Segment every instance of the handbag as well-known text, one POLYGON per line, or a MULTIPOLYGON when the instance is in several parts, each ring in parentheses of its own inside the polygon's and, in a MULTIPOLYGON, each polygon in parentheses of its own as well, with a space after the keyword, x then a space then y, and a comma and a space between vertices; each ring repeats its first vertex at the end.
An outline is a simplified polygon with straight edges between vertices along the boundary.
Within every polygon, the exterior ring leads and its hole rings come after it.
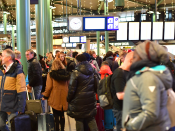
POLYGON ((174 127, 175 125, 175 116, 174 118, 175 114, 175 92, 171 89, 173 88, 171 88, 167 90, 168 99, 167 104, 167 108, 171 122, 171 127, 174 127))

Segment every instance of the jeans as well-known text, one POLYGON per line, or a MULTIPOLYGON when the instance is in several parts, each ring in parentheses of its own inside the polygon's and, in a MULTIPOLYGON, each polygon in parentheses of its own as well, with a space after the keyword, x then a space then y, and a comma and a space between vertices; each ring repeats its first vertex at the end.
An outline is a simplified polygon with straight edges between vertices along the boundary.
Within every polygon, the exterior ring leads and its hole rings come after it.
POLYGON ((64 131, 65 123, 64 111, 60 111, 56 110, 53 108, 51 109, 53 109, 53 113, 55 120, 56 131, 60 131, 59 129, 59 125, 61 125, 61 131, 63 131, 64 131))
POLYGON ((116 123, 117 131, 121 131, 122 125, 122 111, 114 110, 113 111, 114 116, 116 119, 116 123))
MULTIPOLYGON (((35 99, 35 100, 39 100, 41 95, 42 85, 38 86, 34 86, 33 88, 35 99)), ((29 94, 33 97, 31 98, 34 99, 32 93, 29 94)))
POLYGON ((76 131, 84 131, 84 122, 88 122, 87 123, 90 129, 90 131, 98 131, 98 129, 95 118, 93 117, 91 118, 78 119, 74 119, 76 120, 76 131))
POLYGON ((0 111, 0 130, 3 131, 11 131, 11 127, 10 120, 14 117, 18 115, 18 112, 14 113, 11 113, 9 116, 6 112, 0 111), (8 121, 8 126, 7 128, 6 121, 7 119, 8 121))

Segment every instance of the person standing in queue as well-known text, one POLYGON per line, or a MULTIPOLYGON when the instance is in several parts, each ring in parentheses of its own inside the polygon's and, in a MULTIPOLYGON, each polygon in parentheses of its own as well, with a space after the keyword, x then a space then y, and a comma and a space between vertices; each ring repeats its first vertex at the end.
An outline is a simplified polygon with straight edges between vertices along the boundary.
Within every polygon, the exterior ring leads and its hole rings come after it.
POLYGON ((48 99, 48 104, 52 107, 53 111, 53 114, 55 118, 56 127, 56 131, 60 131, 59 125, 61 125, 61 131, 64 131, 65 122, 64 111, 67 111, 68 107, 67 97, 68 93, 68 82, 70 78, 70 76, 69 72, 66 71, 64 66, 60 60, 54 60, 53 64, 52 65, 52 70, 48 73, 47 77, 46 88, 44 93, 43 94, 43 100, 48 99))
POLYGON ((64 52, 61 52, 59 55, 58 59, 60 59, 60 60, 65 67, 67 67, 67 63, 64 52))
POLYGON ((98 131, 98 130, 95 118, 96 113, 97 112, 96 105, 95 91, 96 92, 95 86, 94 82, 95 84, 94 70, 90 63, 88 62, 85 55, 81 54, 76 57, 77 61, 78 61, 78 65, 75 71, 72 72, 69 85, 69 90, 67 100, 69 104, 67 113, 70 117, 75 118, 76 122, 76 130, 79 131, 84 131, 84 123, 86 123, 87 122, 90 129, 90 131, 98 131))
POLYGON ((132 52, 127 54, 125 60, 124 60, 122 65, 114 71, 113 75, 111 79, 111 90, 113 98, 113 112, 114 116, 116 119, 117 131, 121 131, 122 125, 122 117, 123 101, 124 93, 124 89, 126 85, 127 80, 127 76, 130 70, 130 65, 131 67, 134 52, 132 52))
POLYGON ((4 69, 5 70, 0 70, 0 80, 1 84, 0 93, 0 130, 3 131, 7 131, 11 130, 11 126, 10 121, 11 119, 19 114, 24 113, 26 102, 26 91, 25 76, 23 72, 22 65, 15 61, 15 55, 13 51, 9 49, 7 49, 2 52, 2 62, 4 69), (6 122, 8 119, 8 126, 7 128, 6 122))
POLYGON ((106 57, 105 62, 106 60, 109 64, 109 66, 112 72, 116 71, 114 70, 116 69, 120 66, 118 64, 115 60, 114 62, 113 53, 112 51, 108 51, 106 54, 106 57))
POLYGON ((28 49, 30 50, 27 50, 25 54, 26 56, 26 58, 29 64, 28 69, 28 75, 29 85, 28 83, 27 87, 30 91, 32 87, 34 91, 34 93, 35 99, 39 99, 41 94, 42 86, 42 68, 39 62, 34 56, 34 51, 32 49, 28 49))
POLYGON ((123 130, 132 131, 168 131, 171 126, 171 122, 169 116, 167 108, 167 102, 168 96, 166 91, 172 87, 172 77, 169 70, 164 65, 160 65, 163 61, 165 64, 169 61, 169 57, 167 51, 160 45, 156 42, 146 41, 136 46, 136 49, 135 49, 131 67, 130 68, 129 79, 126 85, 123 103, 122 123, 123 130))

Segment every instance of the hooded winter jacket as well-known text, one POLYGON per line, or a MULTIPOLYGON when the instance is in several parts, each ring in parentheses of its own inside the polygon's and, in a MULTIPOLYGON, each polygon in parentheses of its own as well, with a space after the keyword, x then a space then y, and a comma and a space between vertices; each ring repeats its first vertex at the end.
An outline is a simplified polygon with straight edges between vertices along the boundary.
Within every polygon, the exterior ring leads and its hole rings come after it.
MULTIPOLYGON (((99 72, 101 75, 101 79, 103 79, 106 73, 110 75, 112 74, 112 72, 109 66, 105 65, 100 68, 100 72, 99 72)), ((107 74, 107 76, 108 76, 108 75, 107 74)))
POLYGON ((83 61, 85 62, 81 62, 77 67, 76 70, 72 72, 69 85, 69 89, 68 96, 67 100, 69 104, 67 113, 70 117, 75 118, 85 118, 94 117, 96 114, 96 100, 95 95, 96 89, 94 89, 94 82, 95 84, 94 77, 94 70, 92 66, 87 61, 83 61))
POLYGON ((127 83, 125 91, 123 106, 122 125, 124 127, 129 131, 164 131, 169 129, 171 125, 168 112, 166 107, 167 103, 167 94, 166 90, 172 87, 172 77, 169 70, 164 66, 162 65, 157 65, 159 66, 151 67, 145 67, 135 73, 135 76, 130 79, 127 83))
POLYGON ((112 72, 114 72, 116 68, 117 69, 119 67, 118 63, 115 61, 113 61, 113 57, 111 56, 107 58, 106 58, 105 62, 106 60, 109 64, 109 66, 112 72))
POLYGON ((48 99, 48 104, 56 110, 62 111, 63 108, 63 111, 66 111, 68 107, 67 99, 68 91, 68 82, 70 78, 70 74, 65 70, 64 69, 61 69, 57 70, 53 70, 49 73, 48 73, 47 77, 46 88, 44 94, 43 92, 44 98, 48 99))
POLYGON ((24 112, 26 103, 26 91, 25 76, 23 72, 22 65, 15 61, 12 65, 10 69, 9 69, 5 74, 3 70, 0 70, 0 105, 0 111, 9 112, 9 113, 12 112, 12 113, 17 112, 24 112))

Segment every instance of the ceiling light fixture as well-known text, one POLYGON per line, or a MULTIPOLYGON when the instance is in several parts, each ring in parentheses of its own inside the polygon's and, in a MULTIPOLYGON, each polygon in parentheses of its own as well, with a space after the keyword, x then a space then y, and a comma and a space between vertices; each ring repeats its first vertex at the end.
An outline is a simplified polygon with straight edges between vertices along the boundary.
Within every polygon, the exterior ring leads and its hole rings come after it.
POLYGON ((11 14, 9 12, 5 11, 3 11, 3 13, 7 14, 11 14))

